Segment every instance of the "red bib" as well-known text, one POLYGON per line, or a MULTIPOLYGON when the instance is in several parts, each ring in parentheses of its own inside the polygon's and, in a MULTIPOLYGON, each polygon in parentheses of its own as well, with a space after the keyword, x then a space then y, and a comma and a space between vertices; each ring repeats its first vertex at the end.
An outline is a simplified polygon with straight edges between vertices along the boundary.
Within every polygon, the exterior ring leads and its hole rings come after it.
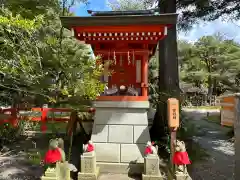
POLYGON ((95 151, 94 150, 94 146, 92 144, 88 144, 86 151, 89 152, 95 151))
POLYGON ((151 146, 147 146, 145 149, 144 155, 145 153, 145 155, 152 154, 152 150, 151 146))
POLYGON ((45 164, 50 164, 58 162, 56 161, 61 161, 61 154, 58 148, 53 150, 48 150, 45 155, 44 160, 45 164))
POLYGON ((191 164, 190 159, 189 161, 188 153, 186 152, 175 152, 174 156, 173 157, 173 163, 176 165, 184 165, 191 164))

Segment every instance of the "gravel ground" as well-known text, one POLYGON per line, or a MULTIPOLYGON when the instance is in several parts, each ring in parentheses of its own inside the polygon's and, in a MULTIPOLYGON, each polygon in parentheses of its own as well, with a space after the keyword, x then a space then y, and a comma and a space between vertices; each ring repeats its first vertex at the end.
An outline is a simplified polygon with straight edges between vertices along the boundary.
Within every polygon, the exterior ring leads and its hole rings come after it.
POLYGON ((11 156, 9 157, 0 157, 0 180, 40 180, 40 178, 42 174, 42 168, 38 166, 34 166, 28 163, 28 161, 24 158, 20 156, 11 156))
POLYGON ((210 156, 204 161, 199 162, 193 165, 191 172, 189 172, 193 180, 233 180, 234 166, 234 143, 230 142, 226 134, 229 130, 229 128, 226 128, 214 123, 202 120, 203 114, 199 112, 187 112, 187 114, 193 118, 193 122, 195 125, 200 127, 201 135, 194 137, 194 140, 199 143, 201 147, 205 148, 207 152, 210 156))

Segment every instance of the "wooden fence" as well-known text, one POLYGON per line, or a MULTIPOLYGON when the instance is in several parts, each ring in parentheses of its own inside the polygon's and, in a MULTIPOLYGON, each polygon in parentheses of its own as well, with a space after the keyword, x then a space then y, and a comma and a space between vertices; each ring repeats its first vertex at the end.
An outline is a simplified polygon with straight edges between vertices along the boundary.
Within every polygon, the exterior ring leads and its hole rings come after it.
MULTIPOLYGON (((72 109, 64 108, 33 108, 29 111, 26 111, 26 109, 11 108, 7 108, 5 109, 0 109, 0 114, 4 115, 8 115, 6 116, 2 116, 5 118, 0 119, 0 124, 6 123, 10 123, 13 127, 17 127, 19 123, 19 121, 23 120, 27 120, 35 122, 41 122, 41 127, 45 126, 48 121, 63 122, 68 122, 70 119, 70 115, 73 110, 72 109), (53 115, 56 113, 60 114, 64 113, 68 115, 61 117, 53 115), (25 115, 21 115, 20 111, 21 112, 29 112, 25 115), (40 114, 40 116, 33 115, 35 111, 36 114, 36 112, 40 114), (49 118, 48 114, 52 114, 51 118, 50 116, 49 118)), ((83 112, 94 113, 95 110, 92 108, 87 109, 80 112, 83 112)))
POLYGON ((185 107, 191 107, 196 106, 194 107, 203 106, 218 106, 220 102, 219 98, 216 96, 212 96, 208 98, 204 96, 189 96, 183 95, 182 97, 183 101, 182 106, 185 107))

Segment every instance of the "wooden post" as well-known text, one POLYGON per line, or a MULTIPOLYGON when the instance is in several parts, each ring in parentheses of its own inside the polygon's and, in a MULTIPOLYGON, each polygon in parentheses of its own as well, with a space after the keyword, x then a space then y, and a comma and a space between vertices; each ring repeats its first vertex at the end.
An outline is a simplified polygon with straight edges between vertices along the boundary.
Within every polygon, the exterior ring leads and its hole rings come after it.
POLYGON ((175 131, 172 129, 170 129, 170 137, 171 135, 170 139, 171 138, 170 142, 171 148, 170 146, 171 150, 171 154, 170 159, 172 168, 174 168, 173 161, 173 156, 175 152, 175 149, 174 142, 176 142, 176 131, 175 131))
POLYGON ((235 172, 234 174, 235 178, 233 179, 239 179, 240 175, 240 170, 239 172, 240 164, 240 94, 236 94, 235 101, 235 117, 234 130, 235 142, 234 147, 235 145, 235 172))
POLYGON ((170 159, 172 168, 174 171, 174 167, 172 161, 172 160, 175 150, 174 143, 176 140, 176 133, 177 129, 179 126, 179 101, 177 99, 173 98, 169 98, 167 102, 168 108, 168 125, 170 129, 170 134, 171 138, 170 142, 171 154, 170 159))
POLYGON ((41 131, 45 132, 47 129, 47 124, 46 126, 47 118, 48 108, 42 108, 41 111, 42 112, 41 119, 41 131))
MULTIPOLYGON (((142 82, 142 96, 148 96, 148 55, 147 53, 143 55, 142 64, 141 66, 142 70, 141 68, 141 72, 142 78, 141 76, 142 82)), ((145 49, 147 46, 148 45, 144 45, 145 49)))

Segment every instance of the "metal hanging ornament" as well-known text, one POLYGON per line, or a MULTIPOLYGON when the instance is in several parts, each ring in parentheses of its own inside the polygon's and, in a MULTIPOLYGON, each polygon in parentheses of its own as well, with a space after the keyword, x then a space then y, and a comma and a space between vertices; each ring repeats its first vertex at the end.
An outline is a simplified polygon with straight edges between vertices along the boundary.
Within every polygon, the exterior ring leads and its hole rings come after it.
POLYGON ((114 50, 114 56, 113 54, 114 58, 114 64, 116 65, 117 64, 116 59, 116 54, 114 50))
POLYGON ((130 60, 131 56, 130 58, 130 52, 128 50, 128 65, 132 64, 131 63, 131 58, 130 60))

